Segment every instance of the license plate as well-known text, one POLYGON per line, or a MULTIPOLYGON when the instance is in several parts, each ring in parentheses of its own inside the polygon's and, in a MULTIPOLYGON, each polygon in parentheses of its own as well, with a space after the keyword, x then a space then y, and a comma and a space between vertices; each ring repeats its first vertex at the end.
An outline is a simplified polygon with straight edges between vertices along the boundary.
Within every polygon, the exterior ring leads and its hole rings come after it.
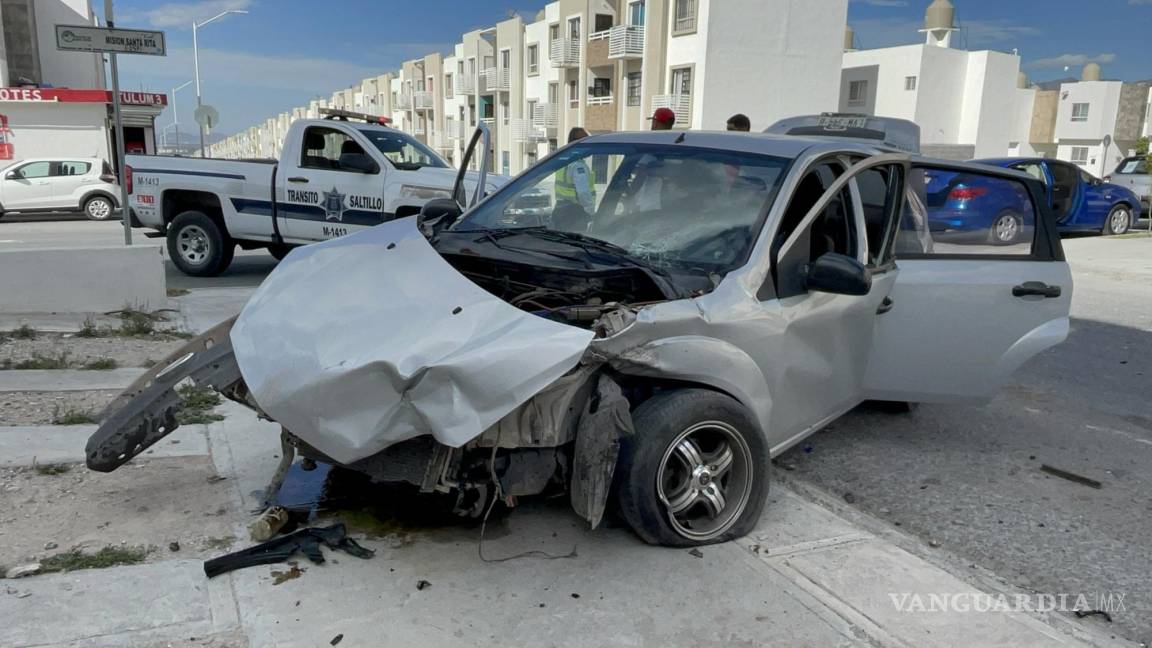
POLYGON ((845 131, 849 129, 856 129, 865 128, 867 121, 867 117, 821 117, 818 123, 819 127, 828 131, 845 131))

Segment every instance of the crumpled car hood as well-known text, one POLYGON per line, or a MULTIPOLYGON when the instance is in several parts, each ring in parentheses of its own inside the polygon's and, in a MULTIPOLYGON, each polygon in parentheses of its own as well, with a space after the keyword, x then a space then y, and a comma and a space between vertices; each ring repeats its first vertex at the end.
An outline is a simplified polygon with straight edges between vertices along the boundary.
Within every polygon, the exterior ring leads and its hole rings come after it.
POLYGON ((294 250, 264 282, 244 308, 230 334, 239 368, 258 405, 270 416, 308 444, 343 464, 372 456, 394 443, 427 433, 450 447, 462 446, 577 365, 593 337, 593 332, 533 316, 500 300, 465 278, 443 259, 419 233, 414 217, 386 223, 359 233, 294 250))

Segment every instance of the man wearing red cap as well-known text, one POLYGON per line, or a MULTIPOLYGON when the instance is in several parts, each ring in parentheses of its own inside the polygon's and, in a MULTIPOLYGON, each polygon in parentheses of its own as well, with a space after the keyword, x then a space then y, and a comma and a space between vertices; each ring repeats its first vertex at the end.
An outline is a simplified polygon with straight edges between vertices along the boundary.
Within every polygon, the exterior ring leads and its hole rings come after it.
POLYGON ((672 109, 665 107, 656 109, 651 120, 652 121, 651 130, 655 131, 668 130, 672 130, 676 120, 676 114, 672 109))

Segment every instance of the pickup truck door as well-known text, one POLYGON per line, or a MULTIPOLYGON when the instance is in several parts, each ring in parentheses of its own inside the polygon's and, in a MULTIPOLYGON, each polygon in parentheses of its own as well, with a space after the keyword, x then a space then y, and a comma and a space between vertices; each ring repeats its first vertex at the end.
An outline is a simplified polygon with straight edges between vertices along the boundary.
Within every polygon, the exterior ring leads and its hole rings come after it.
POLYGON ((5 210, 42 209, 55 207, 51 204, 53 193, 51 178, 51 168, 53 163, 46 161, 38 161, 17 166, 6 172, 3 181, 3 206, 5 210))
MULTIPOLYGON (((985 236, 954 238, 946 232, 934 232, 930 251, 897 253, 898 276, 875 324, 873 346, 865 380, 865 396, 869 399, 917 402, 961 402, 986 400, 992 396, 1026 360, 1067 338, 1072 282, 1043 186, 1009 171, 975 170, 971 167, 915 163, 911 171, 910 186, 922 186, 916 176, 956 174, 979 177, 981 187, 1005 183, 1000 193, 1026 196, 1022 236, 1012 245, 992 245, 985 236)), ((926 220, 927 214, 922 218, 902 218, 901 228, 926 220)), ((904 209, 913 208, 918 201, 909 201, 904 209)))
POLYGON ((334 121, 331 126, 309 126, 303 130, 299 159, 285 160, 278 172, 277 210, 283 236, 293 242, 306 243, 330 239, 383 223, 384 189, 387 170, 382 168, 367 152, 369 145, 362 143, 352 128, 334 121))

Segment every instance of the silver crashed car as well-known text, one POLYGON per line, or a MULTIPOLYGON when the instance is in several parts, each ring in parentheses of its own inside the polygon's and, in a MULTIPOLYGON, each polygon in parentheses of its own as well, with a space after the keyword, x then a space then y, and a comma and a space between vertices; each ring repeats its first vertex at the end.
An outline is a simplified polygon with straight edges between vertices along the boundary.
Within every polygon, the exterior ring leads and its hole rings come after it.
MULTIPOLYGON (((109 406, 88 445, 88 466, 112 471, 175 429, 179 383, 205 384, 283 426, 281 476, 296 455, 365 473, 375 480, 411 484, 425 492, 453 493, 459 515, 482 516, 492 502, 566 491, 575 512, 596 526, 610 506, 647 542, 680 547, 725 541, 751 530, 765 508, 770 460, 864 401, 959 402, 989 399, 1023 362, 1066 338, 1072 283, 1042 185, 1022 173, 970 164, 925 160, 872 147, 871 143, 760 134, 701 132, 633 132, 594 136, 561 149, 491 195, 431 201, 421 215, 293 251, 259 288, 239 316, 204 334, 151 371, 109 406), (1031 201, 1022 218, 1030 236, 1005 247, 935 237, 928 229, 933 209, 963 220, 963 186, 977 181, 1031 201), (591 179, 579 201, 555 187, 559 173, 591 179), (526 195, 547 214, 523 212, 526 195)), ((490 148, 483 128, 473 138, 466 160, 490 148)))

